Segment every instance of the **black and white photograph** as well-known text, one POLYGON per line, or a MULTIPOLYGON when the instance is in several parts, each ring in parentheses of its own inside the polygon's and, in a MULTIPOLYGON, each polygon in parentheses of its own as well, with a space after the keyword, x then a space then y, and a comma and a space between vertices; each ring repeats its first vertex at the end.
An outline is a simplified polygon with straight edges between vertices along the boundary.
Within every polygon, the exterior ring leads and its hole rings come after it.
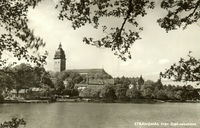
POLYGON ((200 128, 200 0, 0 0, 0 128, 200 128))

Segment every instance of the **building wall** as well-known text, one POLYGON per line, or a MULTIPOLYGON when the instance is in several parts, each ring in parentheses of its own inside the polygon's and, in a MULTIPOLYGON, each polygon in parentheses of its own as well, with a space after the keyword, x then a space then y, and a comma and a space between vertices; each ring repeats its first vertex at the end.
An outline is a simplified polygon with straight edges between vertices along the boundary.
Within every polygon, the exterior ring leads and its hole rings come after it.
POLYGON ((54 59, 54 71, 56 72, 60 72, 65 70, 66 68, 66 60, 64 59, 54 59))

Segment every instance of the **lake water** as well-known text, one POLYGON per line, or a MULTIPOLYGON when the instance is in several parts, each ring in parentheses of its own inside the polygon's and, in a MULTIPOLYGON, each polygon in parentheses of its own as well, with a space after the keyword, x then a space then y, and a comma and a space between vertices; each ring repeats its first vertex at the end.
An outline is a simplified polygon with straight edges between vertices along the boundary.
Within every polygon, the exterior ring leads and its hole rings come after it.
POLYGON ((54 103, 50 104, 0 104, 0 122, 7 120, 9 120, 13 117, 17 117, 24 118, 27 122, 26 128, 194 128, 200 128, 200 104, 194 103, 173 103, 151 104, 111 104, 89 103, 54 103), (158 123, 159 126, 155 126, 137 125, 136 122, 151 123, 158 123), (175 122, 180 123, 176 126, 172 126, 171 122, 175 122), (190 123, 185 126, 181 126, 181 123, 190 123), (160 123, 166 123, 166 127, 162 124, 160 123))

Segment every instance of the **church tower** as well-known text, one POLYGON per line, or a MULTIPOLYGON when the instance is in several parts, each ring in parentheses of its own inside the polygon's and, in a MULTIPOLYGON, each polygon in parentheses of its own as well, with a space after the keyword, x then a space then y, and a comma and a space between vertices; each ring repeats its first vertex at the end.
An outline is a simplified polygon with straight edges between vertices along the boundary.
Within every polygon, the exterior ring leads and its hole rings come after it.
POLYGON ((63 49, 62 50, 62 46, 60 42, 59 47, 56 51, 54 57, 54 71, 56 72, 60 72, 65 70, 66 68, 66 62, 65 53, 63 49))

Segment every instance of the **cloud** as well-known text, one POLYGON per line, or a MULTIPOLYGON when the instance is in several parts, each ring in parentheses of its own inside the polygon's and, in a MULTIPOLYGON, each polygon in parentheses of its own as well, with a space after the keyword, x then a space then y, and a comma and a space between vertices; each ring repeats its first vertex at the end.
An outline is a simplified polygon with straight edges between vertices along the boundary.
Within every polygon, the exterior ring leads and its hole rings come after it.
POLYGON ((171 61, 168 59, 161 59, 157 62, 161 65, 163 65, 169 63, 171 61))

